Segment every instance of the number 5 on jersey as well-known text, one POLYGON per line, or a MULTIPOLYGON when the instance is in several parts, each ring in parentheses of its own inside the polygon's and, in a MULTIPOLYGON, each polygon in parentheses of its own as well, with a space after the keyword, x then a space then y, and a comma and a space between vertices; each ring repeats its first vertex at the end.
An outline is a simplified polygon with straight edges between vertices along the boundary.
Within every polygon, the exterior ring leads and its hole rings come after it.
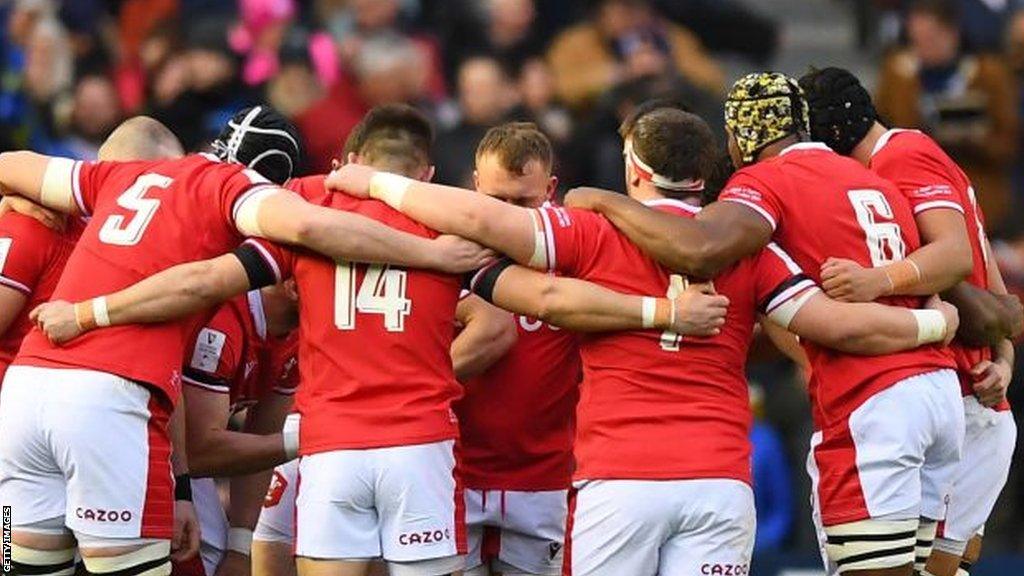
POLYGON ((335 275, 335 311, 334 316, 335 326, 341 330, 355 330, 357 313, 382 315, 385 329, 390 332, 404 332, 404 320, 411 312, 412 301, 406 298, 407 271, 380 264, 362 265, 342 261, 337 264, 335 275), (357 291, 357 266, 365 266, 365 273, 357 291))
POLYGON ((151 187, 166 189, 171 185, 173 179, 157 174, 144 174, 136 179, 135 183, 118 197, 117 203, 120 207, 133 212, 126 223, 127 216, 115 214, 108 217, 104 223, 99 233, 99 239, 104 243, 112 245, 127 246, 138 244, 160 205, 160 200, 144 197, 151 187))

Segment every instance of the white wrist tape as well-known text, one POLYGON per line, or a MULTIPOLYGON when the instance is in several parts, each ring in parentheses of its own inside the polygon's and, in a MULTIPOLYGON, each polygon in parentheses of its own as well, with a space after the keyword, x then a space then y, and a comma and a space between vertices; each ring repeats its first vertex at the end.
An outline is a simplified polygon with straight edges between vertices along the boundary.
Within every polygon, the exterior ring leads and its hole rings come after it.
POLYGON ((299 431, 298 427, 290 427, 286 425, 282 432, 283 444, 286 457, 289 461, 298 457, 299 447, 299 431))
POLYGON ((653 297, 642 297, 642 327, 646 329, 653 328, 655 324, 655 319, 657 303, 657 299, 653 297))
POLYGON ((380 200, 397 210, 401 210, 402 205, 405 196, 413 180, 409 178, 395 174, 384 172, 377 172, 370 178, 369 191, 370 197, 380 200))
POLYGON ((93 299, 91 302, 95 321, 98 327, 107 327, 111 324, 109 316, 106 297, 102 296, 93 299))
POLYGON ((918 327, 917 344, 920 345, 944 341, 947 325, 945 318, 941 312, 937 310, 910 310, 915 317, 918 327))
POLYGON ((75 175, 74 170, 76 162, 65 158, 51 158, 47 164, 43 177, 40 193, 41 203, 48 207, 54 208, 62 212, 70 212, 75 205, 74 196, 74 188, 77 184, 74 180, 75 175))
POLYGON ((228 532, 227 543, 227 549, 246 556, 250 556, 251 552, 253 537, 253 531, 249 529, 236 527, 231 527, 228 532))

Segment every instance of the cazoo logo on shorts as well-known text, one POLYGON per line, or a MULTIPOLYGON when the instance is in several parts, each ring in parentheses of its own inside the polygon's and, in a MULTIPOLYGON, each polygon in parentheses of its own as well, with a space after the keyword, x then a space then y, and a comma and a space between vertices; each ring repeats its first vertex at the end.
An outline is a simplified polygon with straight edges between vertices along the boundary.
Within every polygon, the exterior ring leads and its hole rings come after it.
POLYGON ((431 544, 438 543, 451 539, 451 532, 448 527, 443 530, 429 530, 410 532, 400 534, 399 539, 399 544, 403 546, 425 544, 431 544))
POLYGON ((84 508, 78 507, 75 513, 77 518, 87 520, 101 522, 130 522, 132 519, 132 512, 128 510, 111 510, 84 508))
POLYGON ((712 576, 747 576, 749 573, 749 566, 746 564, 717 564, 706 563, 701 566, 701 574, 712 576))

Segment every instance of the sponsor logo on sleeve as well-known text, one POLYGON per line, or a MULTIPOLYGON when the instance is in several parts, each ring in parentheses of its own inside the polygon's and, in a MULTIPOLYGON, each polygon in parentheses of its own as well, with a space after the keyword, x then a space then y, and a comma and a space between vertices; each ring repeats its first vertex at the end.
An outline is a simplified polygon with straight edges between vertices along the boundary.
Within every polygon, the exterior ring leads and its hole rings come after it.
POLYGON ((190 365, 193 368, 207 372, 215 372, 220 362, 221 357, 226 340, 226 335, 222 332, 208 328, 203 328, 197 337, 190 365))

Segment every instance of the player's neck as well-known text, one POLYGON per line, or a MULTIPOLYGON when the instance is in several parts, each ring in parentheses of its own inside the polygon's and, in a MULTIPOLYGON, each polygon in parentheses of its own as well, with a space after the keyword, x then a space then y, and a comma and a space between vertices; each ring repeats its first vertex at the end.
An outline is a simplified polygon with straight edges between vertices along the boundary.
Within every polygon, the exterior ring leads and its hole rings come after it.
POLYGON ((756 160, 759 161, 774 157, 780 155, 784 150, 790 146, 804 141, 804 139, 795 134, 793 134, 764 147, 758 154, 756 160))
POLYGON ((875 122, 864 137, 851 152, 849 155, 866 166, 869 164, 873 152, 878 141, 883 137, 887 130, 882 124, 875 122))
POLYGON ((645 202, 663 199, 667 197, 659 191, 658 188, 648 181, 642 181, 637 185, 633 185, 628 187, 627 193, 631 198, 640 202, 645 202))

